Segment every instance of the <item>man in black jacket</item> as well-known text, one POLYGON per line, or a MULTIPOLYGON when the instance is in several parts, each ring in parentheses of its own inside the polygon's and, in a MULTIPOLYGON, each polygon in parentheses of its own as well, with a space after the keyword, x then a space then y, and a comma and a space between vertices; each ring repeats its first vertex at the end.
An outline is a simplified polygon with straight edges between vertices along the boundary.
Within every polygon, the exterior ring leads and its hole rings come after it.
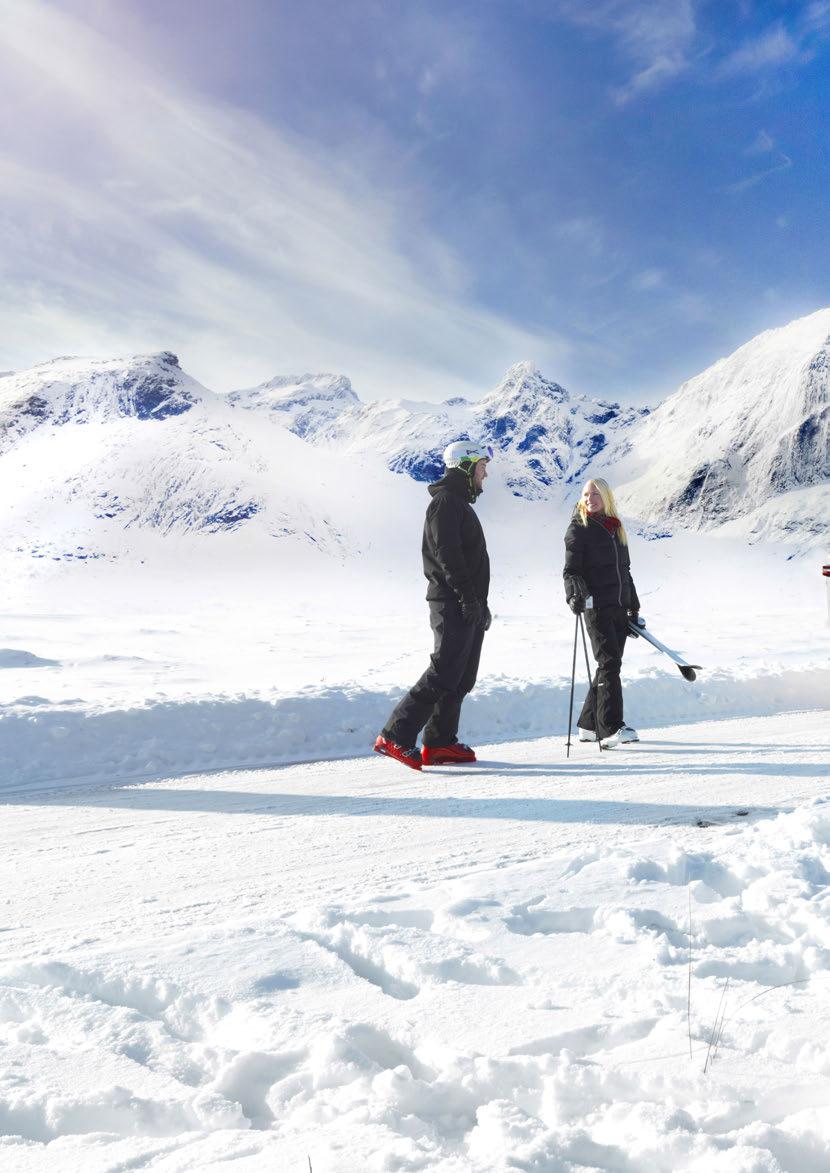
POLYGON ((417 770, 423 765, 454 764, 476 762, 474 750, 457 740, 462 701, 475 684, 484 634, 491 622, 488 600, 490 571, 484 533, 472 506, 480 495, 493 449, 458 440, 444 451, 445 477, 427 488, 431 496, 425 519, 422 547, 424 573, 428 581, 427 597, 435 645, 428 668, 395 708, 373 746, 375 750, 417 770), (418 752, 416 740, 423 727, 423 750, 418 752))

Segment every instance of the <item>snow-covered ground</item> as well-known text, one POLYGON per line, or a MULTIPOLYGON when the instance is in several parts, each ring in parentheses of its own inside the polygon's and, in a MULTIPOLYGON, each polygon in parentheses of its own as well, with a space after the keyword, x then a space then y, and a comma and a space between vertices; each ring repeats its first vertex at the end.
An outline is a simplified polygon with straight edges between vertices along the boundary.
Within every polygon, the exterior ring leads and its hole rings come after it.
POLYGON ((377 757, 6 797, 0 854, 0 1167, 18 1173, 228 1169, 236 1171, 493 1170, 742 1173, 823 1173, 830 1165, 830 785, 826 712, 646 729, 641 745, 611 754, 578 745, 567 761, 559 738, 484 747, 477 766, 415 773, 377 757))
MULTIPOLYGON (((80 562, 10 568, 0 602, 0 789, 115 779, 363 754, 396 698, 421 674, 431 645, 419 552, 425 489, 409 484, 415 494, 388 543, 385 534, 361 555, 341 558, 300 547, 268 549, 239 534, 147 539, 117 562, 80 562)), ((715 716, 745 716, 830 706, 830 667, 825 592, 818 555, 787 560, 786 549, 691 533, 651 541, 632 533, 632 563, 645 617, 656 634, 705 669, 690 686, 667 661, 640 641, 626 651, 627 718, 654 726, 715 716)), ((543 503, 518 501, 503 490, 496 467, 479 507, 491 550, 493 626, 485 642, 480 682, 465 707, 462 735, 476 741, 556 734, 565 730, 574 628, 560 582, 566 516, 543 503)), ((582 656, 577 663, 579 687, 587 676, 582 656)))

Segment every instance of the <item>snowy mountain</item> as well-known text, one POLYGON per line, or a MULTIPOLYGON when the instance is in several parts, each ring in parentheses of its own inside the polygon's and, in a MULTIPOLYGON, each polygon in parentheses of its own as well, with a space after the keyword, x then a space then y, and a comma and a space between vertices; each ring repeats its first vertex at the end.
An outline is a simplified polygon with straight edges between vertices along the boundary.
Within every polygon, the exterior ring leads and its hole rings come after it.
POLYGON ((359 403, 358 397, 352 389, 349 379, 338 374, 308 374, 278 376, 254 388, 231 393, 227 398, 230 403, 247 410, 265 409, 270 412, 294 434, 303 437, 314 433, 323 421, 335 419, 344 410, 359 403))
POLYGON ((627 511, 647 520, 711 529, 729 524, 731 532, 743 531, 751 537, 770 539, 830 534, 830 308, 761 334, 683 385, 605 455, 620 487, 620 497, 627 511))
POLYGON ((164 352, 155 356, 130 360, 127 365, 117 360, 81 360, 65 357, 54 359, 21 373, 8 373, 0 384, 0 452, 6 450, 23 436, 46 424, 84 423, 116 418, 158 421, 190 410, 205 390, 181 370, 175 355, 164 352))
POLYGON ((499 469, 513 495, 531 499, 550 497, 559 485, 580 479, 592 459, 648 412, 582 396, 571 396, 562 386, 545 378, 529 361, 511 367, 500 384, 476 403, 454 398, 441 404, 396 401, 360 402, 348 381, 327 375, 278 378, 252 390, 233 393, 228 399, 237 407, 267 410, 309 443, 357 455, 381 453, 388 468, 422 482, 436 479, 443 471, 441 455, 449 441, 466 437, 498 449, 499 469))
POLYGON ((268 409, 311 444, 362 456, 381 453, 389 469, 421 481, 435 479, 442 471, 441 452, 451 439, 468 438, 496 447, 499 474, 515 497, 562 501, 586 475, 601 475, 617 486, 624 510, 650 527, 719 529, 755 540, 815 542, 830 534, 830 308, 760 335, 685 384, 652 412, 570 394, 527 362, 512 366, 499 386, 478 401, 451 400, 439 405, 401 401, 361 403, 348 384, 345 395, 332 376, 291 378, 231 397, 238 406, 268 409))
MULTIPOLYGON (((391 480, 383 469, 346 470, 346 460, 333 454, 324 467, 306 470, 308 449, 300 439, 270 420, 237 410, 182 371, 175 355, 165 353, 117 360, 59 359, 0 380, 0 482, 4 503, 0 532, 5 548, 37 558, 56 560, 111 559, 146 534, 202 536, 244 529, 270 546, 275 538, 286 548, 309 547, 342 555, 364 548, 363 502, 380 496, 380 482, 391 480)), ((394 503, 398 495, 384 484, 385 495, 394 503)))
POLYGON ((0 488, 5 502, 0 531, 6 549, 43 559, 116 558, 139 533, 203 535, 241 531, 270 548, 328 550, 339 558, 396 540, 401 509, 420 514, 423 484, 442 474, 441 452, 449 441, 463 437, 495 447, 493 490, 487 497, 490 518, 511 534, 529 513, 524 503, 564 505, 587 475, 604 475, 617 487, 624 512, 651 527, 710 529, 746 539, 813 545, 830 535, 830 310, 824 310, 756 338, 687 383, 653 412, 571 394, 526 362, 512 367, 498 386, 476 402, 456 398, 437 405, 404 400, 362 403, 345 377, 331 374, 284 376, 230 396, 214 394, 185 373, 172 353, 107 360, 61 358, 0 378, 0 488), (496 505, 502 498, 515 499, 516 510, 496 505))

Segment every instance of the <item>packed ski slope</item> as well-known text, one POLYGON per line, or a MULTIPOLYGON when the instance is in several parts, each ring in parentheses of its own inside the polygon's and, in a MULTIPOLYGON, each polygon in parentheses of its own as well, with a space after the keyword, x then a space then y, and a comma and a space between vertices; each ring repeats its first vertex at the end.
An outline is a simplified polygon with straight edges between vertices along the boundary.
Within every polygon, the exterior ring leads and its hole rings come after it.
POLYGON ((153 783, 8 795, 1 825, 0 1167, 15 1173, 232 1170, 345 1173, 367 1170, 493 1170, 751 1173, 822 1173, 830 1164, 830 938, 830 785, 826 712, 646 730, 640 746, 610 754, 579 745, 567 762, 561 740, 537 740, 483 748, 478 766, 415 773, 378 758, 161 780, 153 783))

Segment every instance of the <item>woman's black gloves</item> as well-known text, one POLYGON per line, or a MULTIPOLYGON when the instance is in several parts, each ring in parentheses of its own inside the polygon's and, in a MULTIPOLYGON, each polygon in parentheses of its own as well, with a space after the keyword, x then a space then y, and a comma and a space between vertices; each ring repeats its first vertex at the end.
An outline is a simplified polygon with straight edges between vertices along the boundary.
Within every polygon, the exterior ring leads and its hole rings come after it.
POLYGON ((575 615, 584 612, 586 599, 588 598, 589 592, 586 582, 580 575, 572 575, 565 578, 566 596, 567 604, 575 615))
MULTIPOLYGON (((646 623, 644 619, 640 617, 639 612, 634 610, 629 609, 627 613, 629 624, 635 627, 644 628, 646 627, 646 623)), ((628 635, 632 638, 639 638, 639 634, 636 632, 631 630, 631 626, 629 626, 628 635)))

